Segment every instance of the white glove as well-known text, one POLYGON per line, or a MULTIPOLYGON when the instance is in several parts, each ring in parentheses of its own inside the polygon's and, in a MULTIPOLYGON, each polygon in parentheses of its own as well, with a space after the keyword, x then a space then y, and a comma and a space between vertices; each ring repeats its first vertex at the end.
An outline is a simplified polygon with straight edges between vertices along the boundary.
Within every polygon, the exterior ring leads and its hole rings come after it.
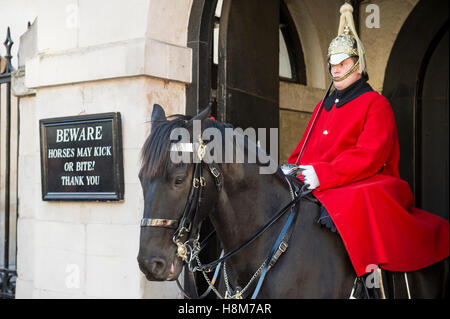
POLYGON ((320 182, 319 181, 316 173, 312 165, 300 165, 299 168, 303 169, 303 172, 301 173, 304 177, 304 183, 308 185, 308 189, 312 190, 320 186, 320 182))

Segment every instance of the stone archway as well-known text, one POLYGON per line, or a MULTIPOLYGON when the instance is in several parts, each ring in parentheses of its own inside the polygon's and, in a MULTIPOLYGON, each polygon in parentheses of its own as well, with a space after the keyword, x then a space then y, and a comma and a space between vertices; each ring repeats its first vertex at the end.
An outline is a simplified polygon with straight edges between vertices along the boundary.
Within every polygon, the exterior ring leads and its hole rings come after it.
POLYGON ((407 180, 414 193, 417 206, 435 213, 448 219, 449 204, 448 197, 449 186, 448 179, 449 170, 448 166, 449 160, 448 145, 449 141, 448 110, 449 106, 448 53, 448 1, 427 1, 421 0, 408 17, 399 33, 391 52, 385 75, 383 93, 390 101, 395 114, 398 128, 401 154, 400 165, 400 173, 403 179, 407 180))

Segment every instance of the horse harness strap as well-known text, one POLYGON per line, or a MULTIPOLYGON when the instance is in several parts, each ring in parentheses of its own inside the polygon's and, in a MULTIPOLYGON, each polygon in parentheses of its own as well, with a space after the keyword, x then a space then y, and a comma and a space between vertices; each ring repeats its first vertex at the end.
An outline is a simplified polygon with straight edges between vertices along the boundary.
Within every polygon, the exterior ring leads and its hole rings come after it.
POLYGON ((209 163, 211 164, 207 164, 209 170, 211 174, 214 178, 215 184, 218 192, 220 192, 222 187, 222 182, 220 177, 221 175, 220 171, 215 167, 213 163, 209 163))
POLYGON ((268 256, 252 277, 245 287, 241 290, 238 286, 233 293, 232 289, 229 286, 227 275, 224 262, 224 277, 227 288, 226 297, 234 299, 240 299, 244 298, 248 295, 247 291, 255 279, 259 276, 259 279, 252 296, 251 299, 255 299, 258 295, 267 273, 275 264, 281 255, 287 250, 289 240, 293 232, 296 219, 297 218, 299 209, 295 209, 299 200, 311 193, 311 190, 304 190, 305 186, 301 189, 290 182, 288 178, 285 178, 290 188, 290 190, 292 201, 284 208, 256 234, 246 242, 217 261, 202 267, 208 266, 211 267, 211 265, 217 262, 221 262, 230 257, 250 243, 269 227, 285 213, 289 207, 291 208, 289 216, 268 256), (292 189, 294 185, 295 191, 292 189))
MULTIPOLYGON (((299 209, 296 209, 297 203, 291 207, 290 214, 283 228, 274 244, 270 253, 265 262, 265 266, 262 271, 260 278, 251 298, 251 299, 255 299, 258 295, 261 288, 263 282, 267 273, 275 264, 278 260, 281 255, 287 250, 289 240, 295 228, 295 224, 299 209)), ((294 187, 287 177, 286 180, 289 186, 292 199, 301 198, 307 194, 311 193, 311 190, 305 190, 301 189, 299 194, 297 190, 293 191, 292 187, 294 187)))
MULTIPOLYGON (((223 257, 216 260, 210 263, 201 266, 197 270, 203 271, 210 272, 220 263, 224 261, 237 253, 246 247, 259 237, 279 219, 289 210, 287 209, 294 207, 304 195, 301 195, 296 197, 291 201, 282 209, 265 225, 255 234, 242 244, 238 247, 224 255, 223 257)), ((307 191, 308 194, 311 191, 307 191)))
MULTIPOLYGON (((293 232, 296 219, 299 214, 295 214, 299 211, 295 209, 296 205, 291 207, 291 212, 285 225, 282 231, 279 236, 281 240, 278 245, 278 240, 277 243, 276 241, 274 248, 277 244, 277 249, 273 254, 271 259, 268 265, 268 270, 275 264, 283 252, 284 253, 287 249, 289 240, 293 232)), ((301 189, 296 189, 295 192, 292 188, 293 184, 292 184, 287 177, 286 180, 290 188, 291 195, 293 200, 297 196, 301 198, 305 197, 310 194, 311 194, 311 190, 304 191, 301 189)))

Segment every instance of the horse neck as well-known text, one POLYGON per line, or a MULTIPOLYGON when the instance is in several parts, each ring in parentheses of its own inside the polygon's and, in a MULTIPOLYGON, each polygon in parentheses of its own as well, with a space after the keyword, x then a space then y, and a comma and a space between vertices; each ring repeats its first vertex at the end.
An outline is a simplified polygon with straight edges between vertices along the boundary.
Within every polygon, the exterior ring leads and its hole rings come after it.
MULTIPOLYGON (((255 234, 291 200, 288 185, 284 180, 275 174, 271 175, 249 174, 243 179, 228 179, 225 171, 224 187, 219 197, 217 209, 209 215, 214 226, 225 253, 235 249, 255 234)), ((270 248, 284 223, 280 220, 266 231, 250 245, 232 257, 226 262, 233 278, 240 284, 244 284, 262 263, 267 256, 270 248)))

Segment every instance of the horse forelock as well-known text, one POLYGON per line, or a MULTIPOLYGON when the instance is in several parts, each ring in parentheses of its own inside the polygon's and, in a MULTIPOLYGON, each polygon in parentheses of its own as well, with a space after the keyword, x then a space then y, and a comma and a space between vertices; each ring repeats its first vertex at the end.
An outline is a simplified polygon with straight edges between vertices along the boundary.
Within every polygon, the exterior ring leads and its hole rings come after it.
POLYGON ((152 122, 152 129, 150 134, 146 140, 141 151, 141 159, 142 165, 140 174, 147 177, 154 177, 158 175, 163 175, 167 170, 170 163, 169 148, 171 143, 170 136, 173 129, 181 127, 186 127, 190 117, 183 115, 172 115, 167 120, 152 122))

